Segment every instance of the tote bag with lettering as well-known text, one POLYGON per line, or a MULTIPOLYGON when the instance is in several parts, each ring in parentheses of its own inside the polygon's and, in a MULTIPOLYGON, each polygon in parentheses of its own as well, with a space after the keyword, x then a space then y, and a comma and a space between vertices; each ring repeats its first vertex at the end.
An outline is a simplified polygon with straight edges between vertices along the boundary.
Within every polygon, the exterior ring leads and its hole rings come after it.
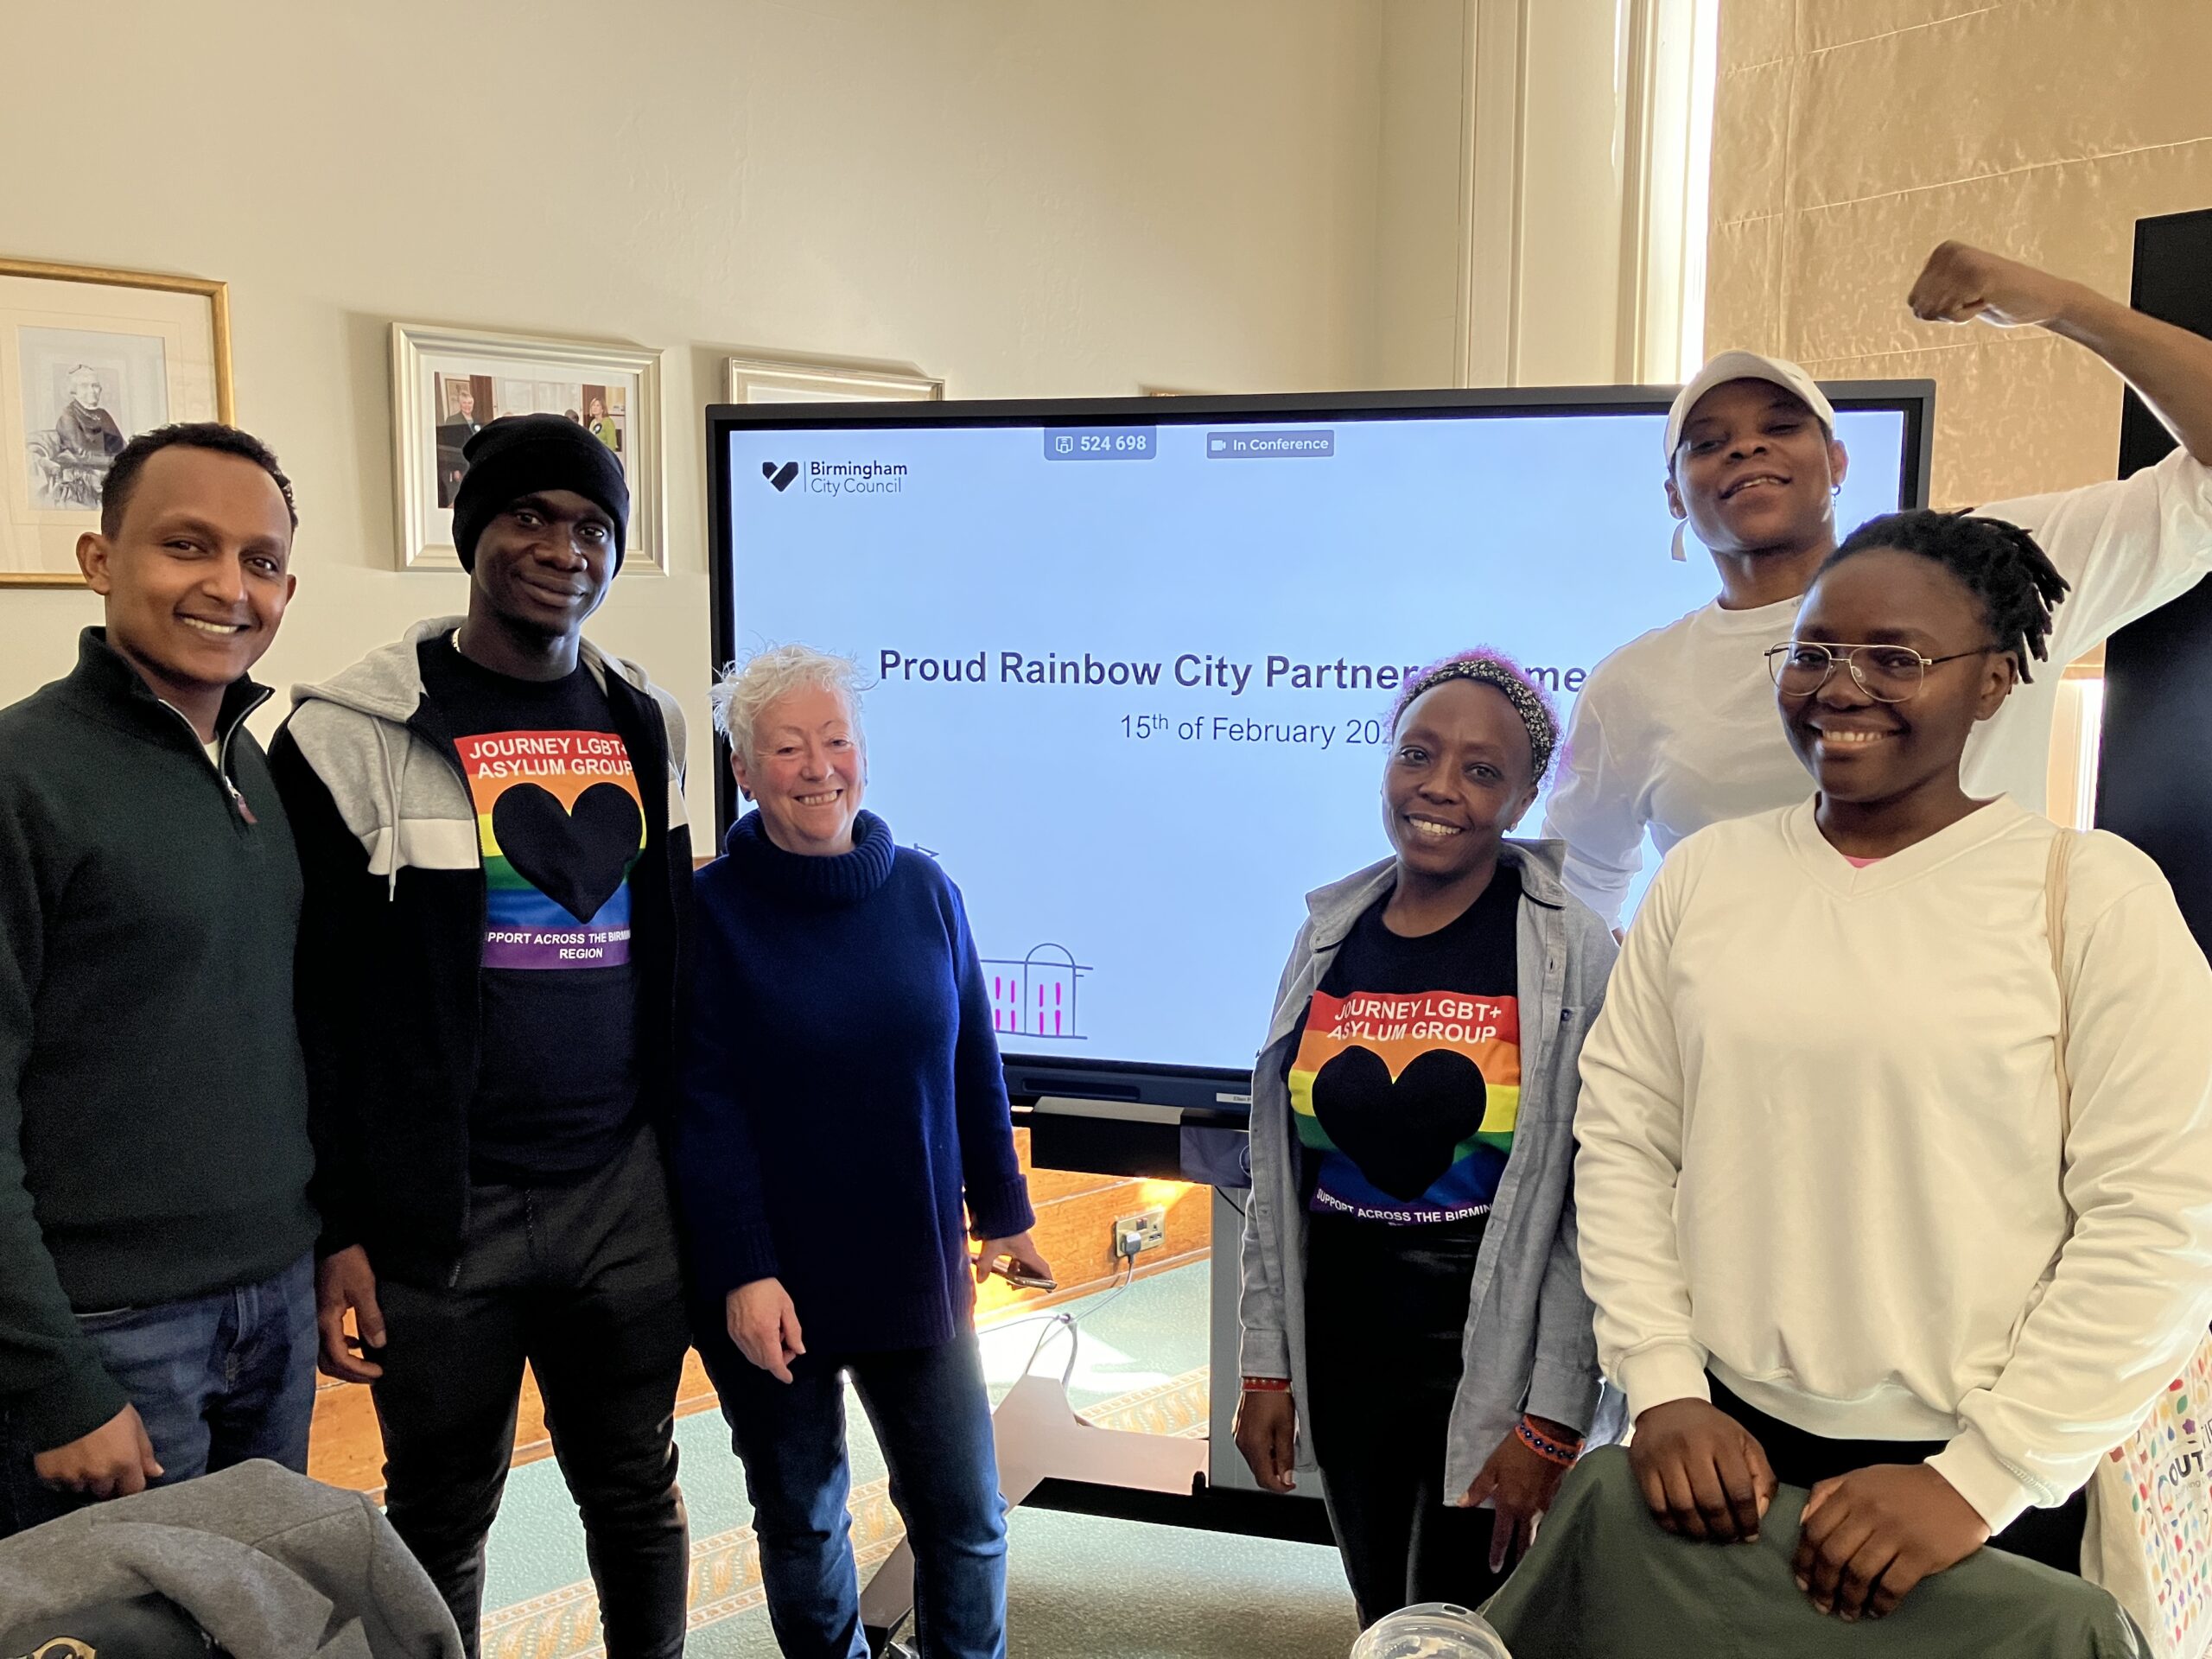
POLYGON ((2212 1401, 2212 1351, 2201 1344, 2187 1367, 2126 1441, 2109 1452, 2089 1483, 2089 1524, 2083 1543, 2083 1574, 2112 1593, 2143 1629, 2158 1659, 2198 1659, 2212 1647, 2212 1489, 2208 1489, 2202 1414, 2212 1401))

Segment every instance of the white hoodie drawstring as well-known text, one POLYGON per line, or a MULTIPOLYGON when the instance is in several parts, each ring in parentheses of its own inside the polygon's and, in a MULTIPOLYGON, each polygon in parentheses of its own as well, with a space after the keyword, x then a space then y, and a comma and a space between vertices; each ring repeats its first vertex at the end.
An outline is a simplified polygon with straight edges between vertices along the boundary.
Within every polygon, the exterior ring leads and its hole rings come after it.
POLYGON ((372 719, 372 723, 376 736, 390 804, 390 844, 387 851, 388 867, 388 903, 396 903, 396 891, 400 857, 401 823, 400 776, 395 773, 383 719, 372 719))

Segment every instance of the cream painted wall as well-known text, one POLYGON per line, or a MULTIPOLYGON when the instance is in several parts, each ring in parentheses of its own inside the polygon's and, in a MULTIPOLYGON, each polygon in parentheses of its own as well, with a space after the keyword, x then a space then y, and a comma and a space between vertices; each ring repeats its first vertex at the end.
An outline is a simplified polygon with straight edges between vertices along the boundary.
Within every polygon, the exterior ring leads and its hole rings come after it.
POLYGON ((1930 377, 1940 385, 1932 499, 1946 506, 2069 486, 2113 476, 2121 397, 2118 378, 2082 350, 2038 330, 1961 329, 1914 322, 1902 299, 1929 250, 1953 236, 2044 265, 2125 297, 2136 218, 2212 206, 2212 105, 2204 72, 2212 60, 2212 6, 2201 0, 1723 0, 1714 136, 1707 346, 1780 352, 1827 378, 1930 377))
MULTIPOLYGON (((647 0, 620 9, 575 0, 473 5, 402 0, 346 9, 244 0, 192 7, 129 0, 100 13, 13 5, 4 29, 10 61, 97 64, 92 74, 22 76, 0 112, 0 254, 219 276, 232 285, 238 419, 275 446, 300 489, 299 596, 260 674, 278 685, 329 674, 419 617, 462 606, 462 578, 394 571, 387 352, 391 320, 625 339, 664 348, 671 577, 623 579, 591 632, 681 693, 693 717, 693 810, 706 811, 708 620, 702 407, 719 393, 719 357, 760 349, 908 362, 947 378, 952 397, 1133 393, 1141 382, 1241 391, 1351 385, 1375 378, 1384 0, 647 0)), ((3 590, 0 704, 66 671, 98 602, 83 593, 3 590)), ((1411 135, 1436 123, 1403 105, 1392 119, 1411 135)))
POLYGON ((1375 327, 1372 379, 1381 385, 1414 388, 1456 385, 1457 266, 1461 193, 1462 108, 1469 9, 1464 0, 1387 0, 1382 16, 1382 99, 1378 175, 1375 327))
POLYGON ((1516 297, 1512 383, 1517 385, 1603 385, 1633 378, 1619 359, 1618 333, 1624 239, 1624 139, 1628 7, 1624 0, 1540 0, 1523 7, 1521 48, 1522 112, 1518 256, 1522 276, 1516 297))

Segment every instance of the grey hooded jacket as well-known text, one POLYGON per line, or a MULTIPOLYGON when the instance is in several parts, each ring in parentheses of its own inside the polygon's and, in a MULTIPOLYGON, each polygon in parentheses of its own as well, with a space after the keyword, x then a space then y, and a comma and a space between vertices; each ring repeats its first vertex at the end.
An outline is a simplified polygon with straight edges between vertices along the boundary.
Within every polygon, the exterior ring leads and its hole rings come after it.
MULTIPOLYGON (((423 685, 418 646, 452 633, 458 617, 424 621, 327 683, 294 688, 294 711, 270 747, 270 772, 287 810, 305 882, 296 999, 309 1090, 309 1127, 318 1160, 310 1194, 323 1221, 321 1254, 364 1245, 380 1274, 424 1286, 447 1283, 458 1263, 469 1186, 468 1119, 479 1066, 477 1012, 487 892, 476 811, 450 732, 423 685)), ((580 663, 601 687, 634 766, 648 838, 632 874, 640 1100, 657 1119, 672 1108, 680 966, 692 890, 691 849, 682 789, 685 729, 678 705, 635 667, 582 641, 580 663)))
MULTIPOLYGON (((478 870, 480 859, 475 809, 461 774, 412 726, 425 695, 416 649, 423 640, 454 634, 466 619, 456 615, 427 619, 409 627, 398 643, 379 648, 326 683, 297 684, 292 690, 293 710, 283 728, 330 795, 348 830, 359 840, 368 871, 396 893, 404 871, 478 870)), ((580 661, 603 689, 617 679, 656 706, 665 728, 666 809, 671 830, 688 824, 682 790, 687 728, 680 704, 632 664, 607 655, 588 639, 580 641, 580 661)))
MULTIPOLYGON (((1478 1255, 1462 1350, 1463 1372, 1448 1430, 1445 1491, 1463 1493, 1524 1411, 1577 1427, 1595 1445, 1619 1435, 1619 1398, 1601 1387, 1591 1304, 1581 1285, 1572 1189, 1579 1052, 1599 1011, 1617 945, 1603 923, 1560 885, 1564 842, 1505 841, 1501 855, 1521 875, 1517 953, 1522 1084, 1515 1140, 1478 1255)), ((1242 1374, 1290 1380, 1294 1400, 1307 1397, 1300 1147, 1293 1124, 1287 1074, 1308 1003, 1357 919, 1395 885, 1395 861, 1387 860, 1308 895, 1308 912, 1284 970, 1267 1040, 1255 1065, 1250 1122, 1251 1190, 1243 1243, 1242 1374)), ((1311 1469, 1310 1436, 1300 1434, 1299 1465, 1311 1469)), ((1387 1398, 1389 1378, 1377 1378, 1378 1394, 1387 1398)))
POLYGON ((256 1460, 212 1475, 86 1508, 0 1542, 0 1635, 108 1601, 156 1592, 181 1608, 234 1659, 460 1659, 462 1646, 452 1616, 425 1573, 366 1497, 319 1484, 270 1462, 256 1460))

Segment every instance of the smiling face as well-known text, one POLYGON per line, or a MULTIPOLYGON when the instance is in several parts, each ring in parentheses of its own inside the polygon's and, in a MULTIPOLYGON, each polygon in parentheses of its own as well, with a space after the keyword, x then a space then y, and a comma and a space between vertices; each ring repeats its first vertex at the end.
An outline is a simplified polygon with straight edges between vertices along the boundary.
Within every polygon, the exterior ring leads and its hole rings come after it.
POLYGON ((1724 382, 1700 397, 1686 420, 1667 486, 1670 507, 1686 518, 1700 541, 1717 554, 1792 550, 1833 543, 1833 493, 1848 470, 1846 453, 1803 402, 1785 389, 1761 379, 1724 382))
POLYGON ((462 420, 473 419, 475 401, 473 389, 466 385, 460 385, 455 387, 453 393, 453 406, 455 416, 462 420))
POLYGON ((165 697, 218 693, 246 674, 270 645, 296 582, 288 571, 293 528, 284 495, 270 475, 254 461, 238 455, 175 443, 149 456, 128 494, 113 534, 87 533, 79 543, 79 558, 89 585, 105 599, 107 639, 165 697))
POLYGON ((1402 871, 1440 884, 1474 873, 1495 859, 1500 841, 1528 810, 1536 794, 1529 729, 1503 693, 1493 686, 1461 679, 1446 681, 1420 696, 1403 710, 1382 788, 1385 826, 1402 871))
POLYGON ((1958 578, 1931 559, 1893 549, 1876 549, 1848 557, 1818 578, 1803 601, 1794 637, 1803 643, 1904 645, 1930 659, 1972 652, 1928 668, 1918 690, 1903 702, 1885 702, 1870 696, 1840 664, 1811 696, 1778 696, 1789 741, 1827 799, 1863 808, 1905 800, 1924 789, 1955 787, 1964 745, 1976 723, 1994 715, 2015 682, 2015 664, 2002 651, 1975 652, 1993 633, 1983 604, 1958 578))
POLYGON ((785 851, 810 855, 835 855, 852 850, 854 822, 861 808, 866 780, 865 749, 853 708, 842 692, 826 685, 797 687, 770 702, 754 720, 744 753, 733 757, 733 772, 738 785, 757 803, 770 841, 785 851))
POLYGON ((472 579, 476 595, 505 621, 528 632, 554 639, 575 633, 606 598, 614 569, 614 526, 606 510, 578 493, 550 489, 517 499, 484 528, 477 543, 472 579))

